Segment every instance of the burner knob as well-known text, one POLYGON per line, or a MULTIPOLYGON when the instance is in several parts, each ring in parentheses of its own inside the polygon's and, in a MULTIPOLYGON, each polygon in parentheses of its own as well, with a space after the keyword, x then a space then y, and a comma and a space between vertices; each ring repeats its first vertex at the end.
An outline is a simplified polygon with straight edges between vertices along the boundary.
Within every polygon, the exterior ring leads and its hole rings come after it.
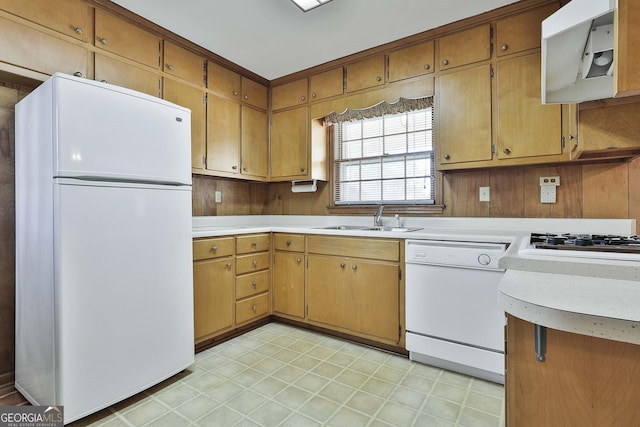
POLYGON ((489 265, 491 261, 491 257, 487 254, 480 254, 478 257, 478 261, 481 265, 485 266, 489 265))

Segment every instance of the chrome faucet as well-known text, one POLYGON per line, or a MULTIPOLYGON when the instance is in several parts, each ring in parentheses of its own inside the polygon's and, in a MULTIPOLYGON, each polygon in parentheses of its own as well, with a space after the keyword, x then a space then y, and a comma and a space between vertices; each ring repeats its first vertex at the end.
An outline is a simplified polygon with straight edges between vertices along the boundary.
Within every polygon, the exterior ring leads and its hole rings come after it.
POLYGON ((377 211, 374 215, 374 226, 382 226, 382 218, 381 220, 383 209, 384 209, 384 205, 381 205, 377 210, 377 211))

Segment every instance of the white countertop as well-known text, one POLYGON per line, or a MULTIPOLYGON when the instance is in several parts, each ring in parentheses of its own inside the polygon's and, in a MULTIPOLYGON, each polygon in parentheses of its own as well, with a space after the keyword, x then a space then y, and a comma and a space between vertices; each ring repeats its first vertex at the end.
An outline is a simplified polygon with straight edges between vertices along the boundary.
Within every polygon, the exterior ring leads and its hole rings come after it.
MULTIPOLYGON (((318 228, 334 225, 352 225, 373 226, 373 217, 333 216, 295 216, 274 215, 258 216, 193 217, 193 238, 201 237, 274 232, 410 239, 427 239, 508 243, 509 247, 499 265, 507 270, 498 290, 498 298, 505 311, 530 322, 556 329, 631 343, 640 344, 640 256, 632 256, 625 260, 596 260, 568 254, 564 256, 540 256, 527 249, 530 232, 582 233, 628 235, 635 235, 635 220, 524 218, 444 218, 406 217, 401 219, 402 227, 420 227, 418 231, 398 232, 359 230, 335 230, 318 228)), ((383 217, 383 226, 396 226, 396 220, 391 217, 383 217)))

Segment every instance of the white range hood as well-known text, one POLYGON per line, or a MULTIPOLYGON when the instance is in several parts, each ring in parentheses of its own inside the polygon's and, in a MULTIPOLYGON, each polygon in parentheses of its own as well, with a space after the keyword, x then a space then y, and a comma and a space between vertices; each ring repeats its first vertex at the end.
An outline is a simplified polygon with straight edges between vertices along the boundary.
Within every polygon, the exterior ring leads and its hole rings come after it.
POLYGON ((614 29, 613 24, 615 0, 572 0, 567 4, 542 22, 542 103, 573 103, 614 97, 613 63, 614 57, 614 29))

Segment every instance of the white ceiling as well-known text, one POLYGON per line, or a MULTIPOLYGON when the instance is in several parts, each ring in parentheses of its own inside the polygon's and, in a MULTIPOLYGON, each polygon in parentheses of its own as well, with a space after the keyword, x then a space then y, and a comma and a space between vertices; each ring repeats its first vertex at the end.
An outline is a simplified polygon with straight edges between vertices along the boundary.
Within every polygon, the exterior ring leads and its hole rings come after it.
POLYGON ((289 0, 111 0, 116 3, 149 20, 266 79, 271 80, 358 52, 515 2, 515 0, 334 0, 305 14, 289 0))

